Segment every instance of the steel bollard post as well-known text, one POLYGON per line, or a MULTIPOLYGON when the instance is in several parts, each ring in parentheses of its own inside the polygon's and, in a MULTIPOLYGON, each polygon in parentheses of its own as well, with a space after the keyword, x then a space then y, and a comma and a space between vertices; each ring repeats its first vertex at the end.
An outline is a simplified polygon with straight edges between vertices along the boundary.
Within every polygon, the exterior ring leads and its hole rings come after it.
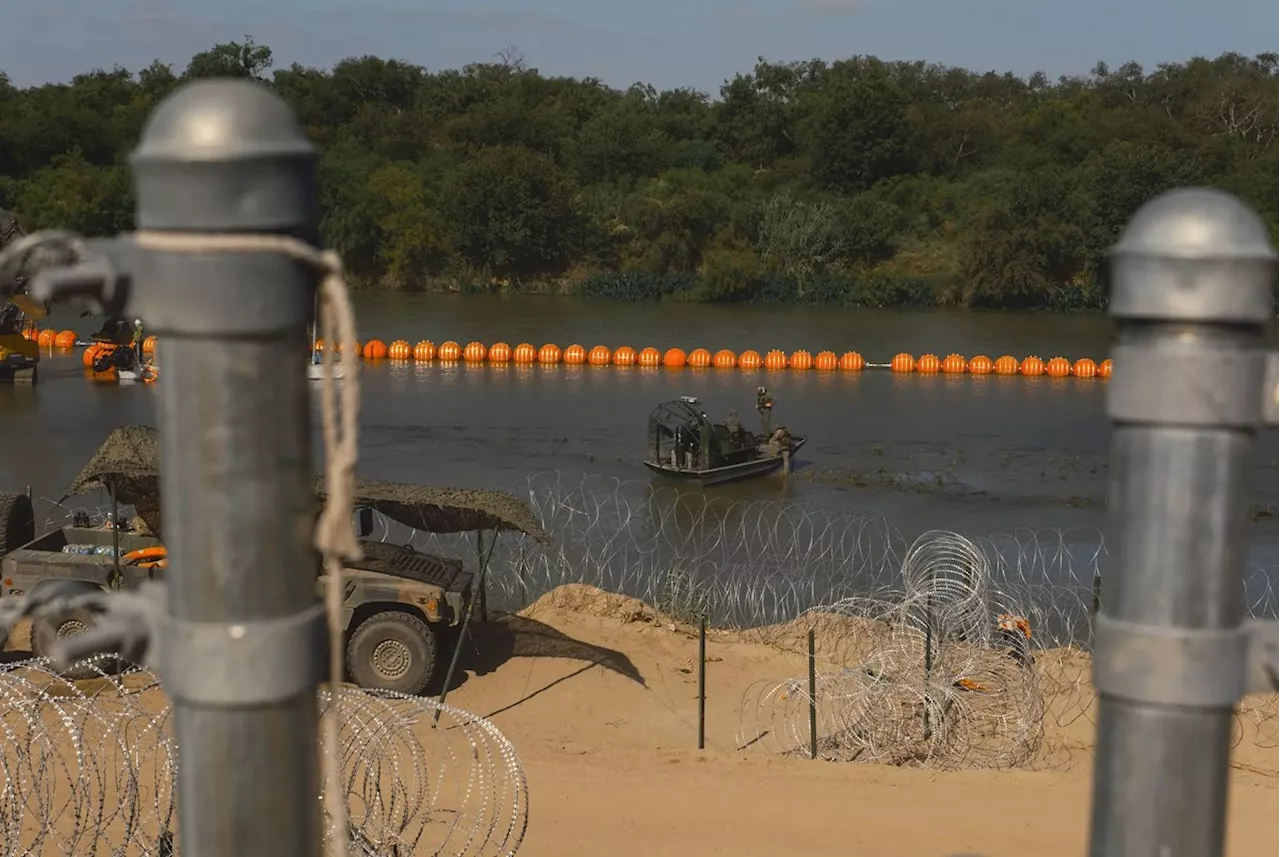
POLYGON ((96 298, 111 314, 142 317, 165 344, 158 382, 163 535, 170 559, 164 607, 152 619, 150 659, 170 696, 180 757, 177 786, 180 848, 185 857, 315 857, 321 852, 321 820, 316 687, 326 673, 325 627, 316 589, 319 559, 311 544, 317 508, 311 477, 309 398, 304 365, 318 275, 315 269, 268 247, 235 249, 258 236, 288 236, 312 244, 318 242, 317 156, 287 105, 265 89, 243 81, 208 80, 186 85, 156 107, 131 158, 137 201, 138 234, 85 243, 79 265, 41 273, 32 289, 42 298, 77 293, 96 298), (157 233, 207 247, 206 235, 238 236, 236 247, 194 252, 161 242, 157 233))
POLYGON ((1263 344, 1277 262, 1265 225, 1235 197, 1210 189, 1181 189, 1159 196, 1136 213, 1111 255, 1110 312, 1119 325, 1107 405, 1113 428, 1110 473, 1110 541, 1118 561, 1096 624, 1094 682, 1100 694, 1090 838, 1090 857, 1219 857, 1223 852, 1233 708, 1246 691, 1250 627, 1244 623, 1243 584, 1248 477, 1256 434, 1263 418, 1263 386, 1268 360, 1263 344))

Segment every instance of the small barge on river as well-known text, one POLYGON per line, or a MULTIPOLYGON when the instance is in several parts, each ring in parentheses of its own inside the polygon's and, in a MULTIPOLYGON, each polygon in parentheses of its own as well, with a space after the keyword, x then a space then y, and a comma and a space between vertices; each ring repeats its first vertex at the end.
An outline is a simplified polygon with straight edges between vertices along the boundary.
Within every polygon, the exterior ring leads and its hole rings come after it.
POLYGON ((654 473, 707 486, 766 475, 789 466, 796 453, 806 442, 806 438, 794 436, 784 427, 779 427, 768 436, 745 431, 734 417, 727 424, 713 423, 702 409, 699 399, 688 396, 659 405, 649 416, 648 451, 644 464, 654 473))

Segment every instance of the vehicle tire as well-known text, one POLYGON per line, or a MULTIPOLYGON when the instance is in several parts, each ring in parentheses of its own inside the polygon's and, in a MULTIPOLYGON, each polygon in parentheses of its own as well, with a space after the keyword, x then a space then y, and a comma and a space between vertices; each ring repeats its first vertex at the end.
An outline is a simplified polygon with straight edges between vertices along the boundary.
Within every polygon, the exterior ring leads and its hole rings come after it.
POLYGON ((387 690, 412 695, 420 694, 427 686, 435 671, 439 646, 436 635, 430 626, 419 618, 406 612, 391 610, 378 613, 361 623, 351 635, 346 650, 347 669, 352 680, 361 687, 387 690))
POLYGON ((0 556, 32 542, 35 538, 35 522, 32 502, 26 494, 0 492, 0 556))
MULTIPOLYGON (((97 616, 91 611, 81 608, 77 608, 53 614, 42 615, 33 622, 31 634, 32 653, 37 657, 49 657, 54 644, 59 638, 79 634, 93 627, 97 622, 97 616)), ((71 680, 82 680, 98 677, 100 673, 113 671, 116 667, 114 660, 102 659, 96 662, 98 669, 88 665, 66 670, 59 673, 63 678, 71 680)))

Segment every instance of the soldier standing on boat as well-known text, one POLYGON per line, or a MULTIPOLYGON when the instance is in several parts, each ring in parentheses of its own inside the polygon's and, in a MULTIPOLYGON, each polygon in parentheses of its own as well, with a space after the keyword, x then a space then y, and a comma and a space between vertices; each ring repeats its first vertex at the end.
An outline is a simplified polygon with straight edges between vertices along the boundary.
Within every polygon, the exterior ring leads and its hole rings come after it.
POLYGON ((726 421, 725 426, 731 441, 735 444, 741 444, 742 427, 735 409, 731 410, 726 421))
POLYGON ((761 417, 765 437, 768 438, 772 435, 772 410, 774 402, 772 397, 765 387, 761 386, 757 388, 756 408, 761 417))

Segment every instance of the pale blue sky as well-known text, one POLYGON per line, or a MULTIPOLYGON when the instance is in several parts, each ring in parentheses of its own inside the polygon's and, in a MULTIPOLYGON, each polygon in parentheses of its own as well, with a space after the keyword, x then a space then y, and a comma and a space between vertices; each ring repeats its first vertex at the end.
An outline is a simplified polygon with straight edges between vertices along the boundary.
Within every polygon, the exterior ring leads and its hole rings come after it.
POLYGON ((831 60, 861 53, 892 59, 920 59, 981 70, 1085 74, 1099 59, 1114 66, 1133 58, 1149 69, 1158 63, 1233 50, 1250 55, 1277 49, 1277 0, 1078 0, 1052 3, 1041 0, 777 0, 473 0, 158 0, 0 0, 0 66, 18 85, 65 80, 84 70, 120 64, 134 71, 159 58, 181 68, 193 52, 248 34, 273 49, 278 67, 295 62, 326 67, 345 57, 368 54, 409 61, 434 70, 487 60, 509 44, 519 46, 528 64, 547 74, 597 77, 619 88, 641 79, 662 88, 690 86, 715 93, 723 79, 751 68, 758 55, 777 62, 818 57, 831 60))

